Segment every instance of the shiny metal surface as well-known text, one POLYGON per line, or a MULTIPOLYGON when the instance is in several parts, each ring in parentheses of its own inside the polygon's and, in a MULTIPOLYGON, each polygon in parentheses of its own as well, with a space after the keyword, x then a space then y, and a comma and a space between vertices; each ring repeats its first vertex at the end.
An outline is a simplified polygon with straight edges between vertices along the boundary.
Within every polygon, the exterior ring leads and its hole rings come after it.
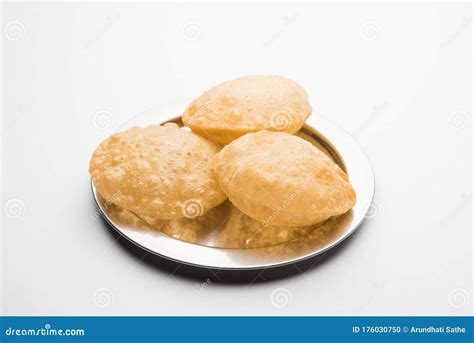
MULTIPOLYGON (((298 262, 322 253, 334 247, 352 234, 364 220, 373 198, 375 186, 374 175, 369 161, 352 137, 330 122, 320 117, 311 117, 297 135, 310 141, 324 151, 346 171, 357 195, 357 201, 353 209, 346 214, 333 218, 322 224, 308 234, 286 242, 254 248, 230 248, 213 246, 206 241, 196 240, 192 242, 171 237, 157 229, 151 229, 145 225, 140 225, 138 217, 126 220, 117 214, 116 208, 99 197, 92 183, 93 195, 101 214, 111 226, 123 236, 138 246, 152 253, 168 259, 195 266, 209 268, 237 270, 243 270, 269 268, 298 262)), ((180 123, 180 117, 166 120, 162 113, 155 112, 137 117, 118 130, 123 130, 134 125, 144 125, 171 121, 180 123)))

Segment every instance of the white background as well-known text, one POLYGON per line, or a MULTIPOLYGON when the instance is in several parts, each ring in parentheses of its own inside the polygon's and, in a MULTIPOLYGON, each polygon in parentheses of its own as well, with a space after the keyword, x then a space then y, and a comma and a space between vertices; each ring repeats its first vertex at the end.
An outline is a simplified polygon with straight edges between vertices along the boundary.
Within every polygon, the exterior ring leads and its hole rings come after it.
POLYGON ((472 313, 472 214, 471 9, 470 4, 263 4, 99 4, 22 3, 2 5, 2 175, 2 312, 6 315, 467 315, 472 313), (194 97, 214 84, 241 75, 268 73, 285 75, 301 83, 309 93, 315 117, 325 116, 353 134, 372 160, 376 176, 376 214, 347 243, 308 272, 280 280, 250 284, 223 284, 215 281, 204 287, 205 280, 180 276, 143 262, 115 242, 102 221, 92 219, 96 211, 90 192, 88 170, 89 157, 98 143, 139 113, 194 97), (271 293, 280 288, 286 298, 282 307, 276 307, 271 293))

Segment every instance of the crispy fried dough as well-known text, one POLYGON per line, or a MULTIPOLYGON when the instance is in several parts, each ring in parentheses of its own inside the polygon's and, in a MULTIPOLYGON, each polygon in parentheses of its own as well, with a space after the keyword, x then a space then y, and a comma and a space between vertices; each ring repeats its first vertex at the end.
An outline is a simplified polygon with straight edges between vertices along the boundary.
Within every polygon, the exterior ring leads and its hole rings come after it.
POLYGON ((266 225, 296 227, 311 225, 348 211, 355 203, 355 193, 345 173, 323 153, 310 143, 298 137, 282 132, 261 131, 256 133, 251 133, 239 138, 223 148, 213 159, 214 171, 219 183, 231 202, 244 213, 266 225))
POLYGON ((226 144, 247 133, 262 130, 268 130, 295 133, 302 127, 312 110, 305 90, 295 82, 284 77, 272 75, 266 76, 261 75, 244 77, 239 78, 222 83, 205 92, 190 104, 182 116, 182 121, 195 132, 219 144, 226 144))
POLYGON ((194 218, 225 201, 226 197, 216 182, 212 168, 212 158, 220 150, 217 145, 195 134, 178 128, 172 125, 161 126, 152 125, 145 128, 137 127, 115 134, 103 141, 96 150, 91 158, 89 170, 98 193, 107 200, 127 210, 143 215, 161 219, 194 218))

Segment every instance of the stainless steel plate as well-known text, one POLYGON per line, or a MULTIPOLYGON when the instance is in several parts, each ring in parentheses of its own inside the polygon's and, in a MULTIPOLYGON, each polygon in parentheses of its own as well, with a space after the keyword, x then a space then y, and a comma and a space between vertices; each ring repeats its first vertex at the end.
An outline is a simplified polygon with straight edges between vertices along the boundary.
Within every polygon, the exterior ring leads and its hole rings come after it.
MULTIPOLYGON (((310 233, 294 239, 276 244, 253 248, 224 248, 198 241, 193 243, 172 237, 156 229, 142 227, 132 220, 125 220, 116 214, 116 209, 113 205, 103 200, 97 193, 92 183, 92 189, 93 195, 101 214, 112 227, 133 243, 145 250, 168 259, 195 266, 207 268, 238 270, 260 269, 280 266, 301 261, 331 249, 353 233, 364 220, 373 198, 375 185, 373 172, 369 161, 358 145, 351 136, 327 120, 318 116, 312 116, 297 135, 310 141, 324 151, 346 171, 357 196, 357 202, 353 209, 345 214, 331 219, 320 225, 310 233)), ((118 129, 121 131, 135 125, 145 125, 172 121, 180 123, 180 117, 169 119, 169 113, 180 113, 184 106, 179 105, 163 107, 161 111, 149 112, 138 116, 118 129)))

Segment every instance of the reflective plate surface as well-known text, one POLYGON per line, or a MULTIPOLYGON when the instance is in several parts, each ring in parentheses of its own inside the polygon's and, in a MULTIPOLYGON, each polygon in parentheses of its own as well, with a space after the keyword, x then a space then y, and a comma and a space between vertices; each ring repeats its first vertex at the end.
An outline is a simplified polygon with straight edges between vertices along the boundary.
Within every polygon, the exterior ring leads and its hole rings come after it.
MULTIPOLYGON (((353 233, 363 221, 374 197, 374 175, 369 161, 353 138, 348 134, 324 118, 312 115, 297 135, 313 143, 327 154, 345 170, 356 193, 357 201, 353 209, 347 213, 329 220, 316 226, 299 229, 278 229, 278 231, 263 231, 262 226, 241 213, 227 201, 222 205, 206 214, 198 220, 159 221, 146 223, 134 214, 120 209, 101 198, 92 183, 92 192, 101 214, 111 226, 123 236, 141 248, 159 256, 186 264, 206 268, 241 270, 271 268, 301 261, 331 249, 353 233)), ((172 118, 172 114, 181 113, 186 105, 178 104, 174 106, 165 106, 159 111, 151 111, 135 117, 116 131, 121 131, 136 125, 143 126, 171 121, 182 125, 180 117, 172 118)))

